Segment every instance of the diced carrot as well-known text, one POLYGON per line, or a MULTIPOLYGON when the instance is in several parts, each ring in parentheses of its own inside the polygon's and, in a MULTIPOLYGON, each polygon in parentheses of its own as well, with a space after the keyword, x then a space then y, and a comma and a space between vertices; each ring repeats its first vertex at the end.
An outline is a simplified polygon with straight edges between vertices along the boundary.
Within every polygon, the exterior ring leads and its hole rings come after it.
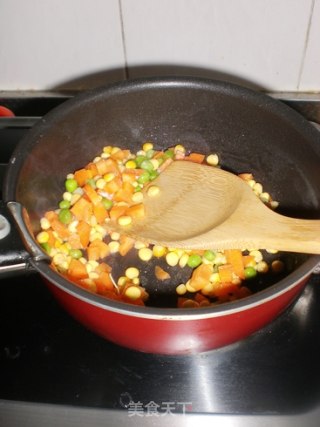
POLYGON ((85 265, 80 261, 76 259, 72 259, 69 265, 68 271, 68 275, 76 279, 83 279, 88 277, 88 274, 85 265))
POLYGON ((222 282, 231 282, 233 278, 233 268, 231 264, 223 264, 225 265, 221 265, 218 267, 218 271, 221 283, 222 282))
POLYGON ((70 245, 72 249, 82 249, 82 245, 79 234, 73 233, 72 232, 68 238, 68 242, 70 245))
POLYGON ((93 178, 93 174, 92 170, 87 169, 83 168, 76 171, 75 170, 74 177, 80 187, 82 187, 89 179, 93 178))
POLYGON ((124 159, 128 158, 130 154, 130 150, 125 149, 121 149, 111 154, 111 158, 116 160, 123 161, 124 159))
POLYGON ((171 275, 159 266, 157 264, 155 267, 155 275, 157 279, 163 281, 169 279, 170 279, 171 275))
POLYGON ((133 193, 123 188, 120 188, 114 195, 113 199, 114 201, 119 202, 123 201, 129 204, 132 203, 132 195, 133 193))
POLYGON ((91 162, 86 166, 86 169, 90 170, 92 173, 93 177, 97 176, 98 174, 99 176, 99 173, 95 163, 91 162))
POLYGON ((121 256, 124 256, 133 248, 135 241, 134 239, 129 237, 130 236, 122 235, 121 234, 119 241, 120 245, 119 248, 119 252, 121 256))
POLYGON ((142 175, 145 171, 144 169, 136 168, 132 169, 128 168, 126 168, 122 175, 124 174, 129 175, 138 176, 142 175))
POLYGON ((97 287, 97 293, 104 295, 106 291, 110 291, 114 289, 114 286, 110 277, 109 273, 107 272, 101 271, 98 278, 94 279, 94 281, 97 287))
POLYGON ((119 205, 113 205, 109 213, 111 220, 116 220, 121 216, 125 214, 127 209, 127 206, 119 205))
POLYGON ((253 175, 250 173, 242 173, 238 175, 240 178, 246 181, 252 180, 253 179, 253 175))
POLYGON ((49 238, 48 242, 47 242, 50 247, 54 247, 54 246, 56 239, 53 234, 53 230, 49 229, 48 231, 47 229, 48 236, 49 234, 49 238))
POLYGON ((226 257, 227 263, 231 264, 234 272, 239 278, 244 279, 245 279, 244 269, 243 260, 243 256, 241 250, 233 249, 229 249, 231 250, 225 250, 224 253, 226 257))
POLYGON ((45 217, 51 224, 52 220, 53 220, 58 218, 58 214, 56 212, 52 211, 47 211, 44 216, 45 216, 45 217))
POLYGON ((100 203, 94 205, 93 207, 93 211, 94 215, 96 218, 98 223, 101 224, 106 220, 109 216, 107 209, 104 206, 102 202, 98 202, 100 203))
POLYGON ((57 233, 60 238, 64 239, 68 239, 68 238, 70 235, 70 233, 67 227, 58 220, 60 219, 53 219, 51 222, 51 226, 53 230, 57 233))
POLYGON ((226 300, 229 300, 232 295, 236 295, 240 289, 239 286, 229 282, 222 282, 215 286, 214 293, 215 296, 220 298, 225 297, 227 297, 226 300))
POLYGON ((112 270, 111 266, 110 266, 106 263, 105 262, 101 262, 96 268, 95 270, 97 273, 106 272, 110 273, 112 270))
POLYGON ((198 153, 193 152, 186 156, 185 155, 184 160, 190 161, 195 163, 199 163, 199 164, 203 163, 205 159, 205 155, 198 153))
POLYGON ((110 254, 110 250, 108 244, 98 239, 97 239, 92 242, 89 245, 87 249, 88 259, 96 261, 104 258, 110 254))
POLYGON ((245 269, 246 267, 255 265, 256 263, 254 256, 250 255, 244 255, 243 258, 243 264, 245 269))
POLYGON ((95 205, 101 202, 102 198, 102 196, 98 194, 92 186, 88 184, 83 185, 83 189, 85 193, 91 202, 95 205))
POLYGON ((87 252, 88 260, 93 261, 98 261, 100 258, 100 251, 99 247, 90 245, 87 248, 87 252))
POLYGON ((131 183, 135 182, 136 178, 137 175, 130 173, 124 172, 123 171, 122 176, 123 183, 131 183))
POLYGON ((117 176, 120 172, 116 161, 111 158, 107 158, 109 159, 101 159, 95 163, 96 166, 99 174, 102 175, 106 174, 107 173, 113 173, 117 176))
POLYGON ((145 215, 145 208, 143 203, 139 203, 131 206, 126 209, 125 213, 133 218, 143 218, 145 215))
POLYGON ((93 213, 93 208, 92 203, 82 196, 72 207, 71 209, 70 209, 73 214, 79 221, 81 220, 88 221, 92 215, 93 213))
POLYGON ((122 183, 120 179, 116 178, 114 178, 114 179, 106 183, 105 188, 104 186, 104 191, 105 191, 110 194, 115 194, 121 187, 122 183))
POLYGON ((190 286, 197 291, 201 289, 206 285, 209 283, 211 274, 213 273, 213 266, 210 264, 200 264, 200 266, 195 269, 192 274, 190 281, 190 286))
POLYGON ((88 244, 89 244, 90 234, 91 229, 90 225, 86 222, 82 220, 80 220, 76 228, 77 228, 77 232, 79 236, 81 244, 83 249, 87 248, 88 244))

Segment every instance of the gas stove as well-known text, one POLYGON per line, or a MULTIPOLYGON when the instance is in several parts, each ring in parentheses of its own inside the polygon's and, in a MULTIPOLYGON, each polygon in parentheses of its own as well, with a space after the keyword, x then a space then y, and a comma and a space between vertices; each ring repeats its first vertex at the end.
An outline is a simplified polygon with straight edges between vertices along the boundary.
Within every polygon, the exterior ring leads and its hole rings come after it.
MULTIPOLYGON (((91 333, 69 316, 53 298, 37 274, 1 279, 0 294, 0 426, 64 426, 151 425, 196 425, 249 426, 318 426, 320 413, 320 275, 313 275, 299 298, 273 322, 245 340, 218 350, 186 356, 164 356, 140 353, 117 346, 91 333)), ((25 133, 48 111, 70 98, 74 94, 40 93, 0 93, 0 104, 13 110, 17 117, 0 119, 0 184, 3 179, 7 163, 14 148, 25 133)), ((311 121, 320 124, 320 95, 271 94, 297 110, 311 121)))

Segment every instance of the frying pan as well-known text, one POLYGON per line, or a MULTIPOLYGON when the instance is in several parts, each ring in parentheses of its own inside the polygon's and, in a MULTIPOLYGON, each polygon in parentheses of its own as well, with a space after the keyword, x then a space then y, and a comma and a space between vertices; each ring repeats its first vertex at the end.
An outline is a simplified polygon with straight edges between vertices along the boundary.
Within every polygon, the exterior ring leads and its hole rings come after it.
MULTIPOLYGON (((114 343, 140 351, 167 354, 183 354, 210 350, 241 340, 261 328, 285 310, 298 296, 319 261, 319 257, 292 253, 277 254, 286 264, 285 275, 264 275, 248 284, 255 293, 245 299, 198 309, 175 309, 175 286, 184 281, 188 271, 171 270, 172 284, 158 283, 152 273, 155 264, 138 261, 134 251, 126 258, 119 257, 112 260, 114 276, 120 275, 126 265, 139 264, 142 283, 150 294, 149 305, 145 308, 107 299, 81 288, 50 268, 47 257, 34 240, 33 233, 39 230, 39 219, 45 211, 55 208, 61 197, 65 175, 80 168, 101 152, 103 146, 112 145, 137 151, 146 140, 151 140, 158 150, 182 143, 188 150, 218 154, 222 167, 234 173, 250 172, 280 204, 279 213, 304 218, 320 218, 320 139, 318 131, 301 116, 287 106, 263 94, 230 83, 197 78, 164 77, 126 81, 93 90, 77 96, 49 113, 30 131, 17 147, 9 163, 3 191, 5 203, 19 231, 26 252, 27 266, 40 274, 51 291, 69 313, 88 328, 114 343)), ((9 234, 2 243, 13 241, 9 234)))

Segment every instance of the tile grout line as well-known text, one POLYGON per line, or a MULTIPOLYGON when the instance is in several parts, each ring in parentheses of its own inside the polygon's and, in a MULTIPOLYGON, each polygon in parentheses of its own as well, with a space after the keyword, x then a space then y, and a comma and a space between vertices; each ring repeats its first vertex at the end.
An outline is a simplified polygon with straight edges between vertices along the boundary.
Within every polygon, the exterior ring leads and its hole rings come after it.
POLYGON ((315 0, 312 0, 309 17, 308 22, 308 24, 305 38, 303 50, 301 61, 298 76, 297 86, 296 88, 298 92, 300 87, 303 72, 304 70, 304 64, 308 47, 309 38, 310 34, 311 27, 313 15, 315 3, 315 0))
POLYGON ((125 37, 124 23, 123 16, 122 0, 118 0, 119 9, 119 13, 121 29, 122 44, 123 48, 124 61, 124 65, 125 79, 128 79, 129 77, 129 72, 127 60, 126 40, 125 37))

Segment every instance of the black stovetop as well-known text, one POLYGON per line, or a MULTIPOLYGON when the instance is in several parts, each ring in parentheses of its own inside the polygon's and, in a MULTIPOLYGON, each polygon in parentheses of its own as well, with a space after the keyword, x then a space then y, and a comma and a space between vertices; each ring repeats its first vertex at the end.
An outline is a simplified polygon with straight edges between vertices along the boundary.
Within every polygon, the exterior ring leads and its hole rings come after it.
MULTIPOLYGON (((72 426, 71 411, 101 409, 106 416, 114 413, 120 415, 115 420, 122 425, 135 421, 142 425, 154 416, 178 414, 188 417, 197 414, 210 417, 213 423, 220 414, 234 419, 233 425, 241 425, 241 415, 261 416, 265 420, 272 415, 280 416, 283 422, 293 425, 291 416, 296 417, 306 416, 304 425, 312 425, 310 416, 320 407, 320 276, 313 275, 299 299, 272 323, 247 339, 228 347, 200 354, 184 356, 163 356, 139 353, 115 345, 91 333, 65 313, 53 298, 37 274, 1 280, 0 298, 0 425, 19 425, 17 420, 24 420, 24 425, 29 425, 23 417, 27 412, 30 425, 36 425, 40 418, 32 418, 39 408, 52 415, 52 408, 71 408, 69 416, 64 415, 65 425, 72 426), (23 412, 30 403, 32 411, 23 412)), ((3 173, 13 147, 30 125, 26 125, 17 129, 10 126, 0 130, 0 169, 3 173)), ((78 425, 85 421, 85 417, 78 417, 78 425)), ((36 113, 40 115, 46 112, 38 109, 36 113)), ((56 103, 64 101, 61 96, 56 103)), ((49 425, 49 414, 45 421, 49 425)), ((22 113, 32 115, 27 110, 22 113)))

